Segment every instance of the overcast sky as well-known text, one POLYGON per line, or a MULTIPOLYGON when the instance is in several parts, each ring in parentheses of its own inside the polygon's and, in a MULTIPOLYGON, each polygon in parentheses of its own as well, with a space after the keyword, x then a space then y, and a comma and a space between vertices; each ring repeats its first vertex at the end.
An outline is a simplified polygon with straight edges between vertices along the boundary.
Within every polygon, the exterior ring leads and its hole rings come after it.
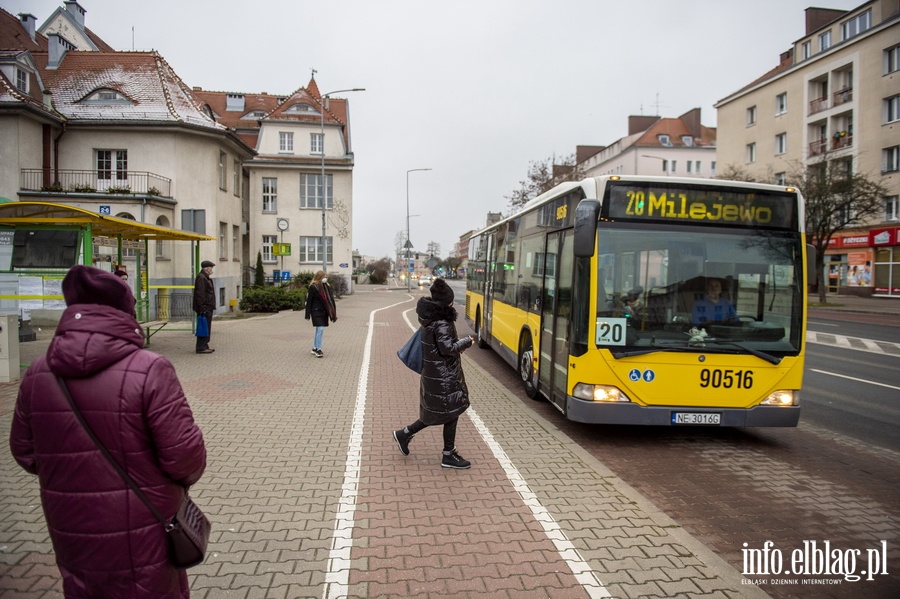
MULTIPOLYGON (((526 175, 529 162, 574 153, 576 145, 606 145, 626 135, 628 115, 676 116, 701 107, 703 125, 716 126, 714 103, 778 65, 779 54, 805 33, 804 9, 809 6, 852 9, 863 0, 408 0, 345 0, 338 2, 295 0, 217 0, 213 3, 176 0, 80 0, 88 27, 116 49, 158 50, 187 85, 211 90, 285 95, 308 84, 313 67, 321 93, 362 86, 367 91, 342 95, 350 100, 352 148, 355 153, 353 247, 365 256, 393 255, 396 236, 406 228, 407 170, 432 168, 409 176, 410 239, 423 252, 429 242, 438 242, 445 258, 461 234, 484 225, 487 211, 509 212, 506 197, 526 175)), ((41 26, 63 0, 0 0, 0 6, 13 14, 31 12, 41 26)))

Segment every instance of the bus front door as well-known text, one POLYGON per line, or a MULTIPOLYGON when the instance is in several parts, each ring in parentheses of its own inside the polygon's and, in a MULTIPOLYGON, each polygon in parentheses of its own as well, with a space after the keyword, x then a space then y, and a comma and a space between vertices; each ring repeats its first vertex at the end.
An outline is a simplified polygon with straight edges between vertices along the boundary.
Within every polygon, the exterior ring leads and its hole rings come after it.
POLYGON ((539 377, 539 388, 564 414, 566 405, 569 346, 568 332, 572 303, 572 291, 574 256, 573 251, 573 230, 569 230, 548 234, 545 251, 540 346, 539 377))

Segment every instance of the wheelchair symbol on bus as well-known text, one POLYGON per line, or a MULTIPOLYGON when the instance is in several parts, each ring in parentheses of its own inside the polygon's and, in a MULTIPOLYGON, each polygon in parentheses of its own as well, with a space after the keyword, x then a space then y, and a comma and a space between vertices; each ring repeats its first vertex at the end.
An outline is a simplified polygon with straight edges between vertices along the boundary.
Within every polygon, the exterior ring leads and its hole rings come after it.
POLYGON ((628 373, 629 379, 633 382, 637 382, 641 380, 649 383, 655 381, 655 372, 651 370, 642 371, 638 369, 633 369, 628 373))

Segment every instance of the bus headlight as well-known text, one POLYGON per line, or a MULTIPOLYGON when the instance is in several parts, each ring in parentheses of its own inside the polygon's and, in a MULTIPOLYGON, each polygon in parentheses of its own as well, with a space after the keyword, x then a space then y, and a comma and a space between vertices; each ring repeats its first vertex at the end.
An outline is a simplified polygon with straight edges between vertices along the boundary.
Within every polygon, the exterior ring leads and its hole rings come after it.
POLYGON ((779 390, 769 395, 765 400, 761 402, 761 405, 778 406, 786 406, 799 405, 799 392, 794 390, 779 390))
POLYGON ((604 385, 591 385, 583 383, 577 383, 573 390, 573 396, 579 399, 590 401, 603 402, 629 402, 631 401, 621 390, 614 386, 604 385))

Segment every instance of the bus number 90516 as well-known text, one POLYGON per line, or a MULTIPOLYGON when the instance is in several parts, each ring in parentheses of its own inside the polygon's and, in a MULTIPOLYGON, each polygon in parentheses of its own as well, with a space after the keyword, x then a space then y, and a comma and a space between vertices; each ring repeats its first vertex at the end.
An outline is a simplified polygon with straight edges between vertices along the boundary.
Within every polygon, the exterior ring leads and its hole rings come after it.
POLYGON ((700 373, 700 387, 705 388, 709 387, 716 388, 729 388, 748 389, 752 388, 753 380, 752 381, 753 370, 736 370, 727 369, 723 370, 717 369, 702 369, 700 373))

